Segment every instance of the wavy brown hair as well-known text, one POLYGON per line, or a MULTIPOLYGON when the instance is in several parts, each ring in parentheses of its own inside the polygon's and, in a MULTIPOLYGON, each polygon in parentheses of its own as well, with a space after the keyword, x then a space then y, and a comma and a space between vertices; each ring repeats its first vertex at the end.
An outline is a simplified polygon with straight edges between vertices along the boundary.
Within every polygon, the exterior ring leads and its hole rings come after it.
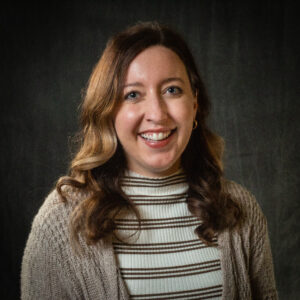
POLYGON ((167 27, 155 22, 137 24, 116 35, 110 39, 99 61, 96 65, 89 80, 81 110, 81 121, 80 144, 79 149, 71 164, 69 175, 59 179, 56 187, 63 200, 67 202, 69 189, 62 186, 70 186, 74 189, 84 190, 86 197, 76 205, 71 217, 71 241, 78 241, 80 233, 88 244, 93 244, 102 239, 109 237, 114 232, 116 215, 124 208, 132 210, 139 219, 138 211, 134 205, 122 191, 120 184, 126 168, 126 160, 121 146, 118 142, 113 123, 113 115, 122 93, 122 88, 128 67, 134 58, 144 50, 151 46, 160 45, 167 47, 176 53, 185 65, 193 92, 197 96, 198 106, 196 117, 199 125, 192 133, 190 140, 182 156, 181 165, 186 174, 189 187, 187 205, 192 214, 202 219, 202 224, 195 230, 200 239, 208 244, 212 243, 213 236, 225 229, 234 227, 241 221, 241 211, 230 195, 224 192, 223 185, 223 169, 222 164, 223 140, 209 129, 206 124, 210 109, 210 103, 202 80, 198 72, 192 55, 186 43, 179 34, 167 27))

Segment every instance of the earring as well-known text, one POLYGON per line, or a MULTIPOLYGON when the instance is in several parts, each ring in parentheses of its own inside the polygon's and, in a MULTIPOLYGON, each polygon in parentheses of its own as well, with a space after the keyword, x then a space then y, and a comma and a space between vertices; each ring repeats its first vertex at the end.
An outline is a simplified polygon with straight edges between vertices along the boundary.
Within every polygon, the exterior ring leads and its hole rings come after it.
POLYGON ((192 127, 193 130, 197 128, 198 124, 198 123, 196 119, 193 121, 193 129, 192 127))

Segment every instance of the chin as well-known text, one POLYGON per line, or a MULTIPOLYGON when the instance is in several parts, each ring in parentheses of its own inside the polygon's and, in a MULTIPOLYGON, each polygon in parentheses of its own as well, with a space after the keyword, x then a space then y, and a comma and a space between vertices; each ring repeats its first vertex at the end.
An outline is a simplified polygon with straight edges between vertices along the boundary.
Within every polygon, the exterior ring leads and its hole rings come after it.
POLYGON ((150 172, 159 176, 167 176, 172 174, 176 172, 180 167, 180 165, 176 163, 177 164, 160 165, 161 166, 155 165, 157 166, 152 166, 152 168, 148 168, 150 172), (150 170, 151 169, 151 172, 150 170))

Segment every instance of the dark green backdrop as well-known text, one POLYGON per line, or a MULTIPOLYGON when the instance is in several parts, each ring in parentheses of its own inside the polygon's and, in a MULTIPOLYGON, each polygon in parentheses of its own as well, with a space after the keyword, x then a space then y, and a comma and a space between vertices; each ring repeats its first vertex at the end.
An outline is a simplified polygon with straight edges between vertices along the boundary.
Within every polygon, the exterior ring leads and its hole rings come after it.
POLYGON ((69 140, 77 128, 77 108, 90 73, 111 34, 139 20, 158 20, 176 27, 185 37, 193 51, 213 103, 211 126, 226 140, 226 173, 228 177, 242 184, 255 194, 268 220, 278 288, 281 299, 300 299, 299 190, 299 74, 299 18, 296 7, 297 1, 187 1, 157 0, 126 1, 116 0, 112 1, 50 1, 40 4, 12 2, 1 7, 1 135, 1 263, 1 299, 18 299, 20 266, 22 254, 33 217, 57 178, 66 172, 70 157, 69 140))

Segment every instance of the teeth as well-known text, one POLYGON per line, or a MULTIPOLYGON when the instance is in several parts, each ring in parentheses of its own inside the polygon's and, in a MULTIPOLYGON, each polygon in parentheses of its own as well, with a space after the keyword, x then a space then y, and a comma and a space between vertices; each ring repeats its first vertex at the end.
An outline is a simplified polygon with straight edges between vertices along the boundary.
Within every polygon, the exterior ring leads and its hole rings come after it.
POLYGON ((168 132, 151 133, 145 133, 141 134, 142 137, 149 140, 159 141, 167 138, 171 133, 171 131, 166 131, 168 132))

